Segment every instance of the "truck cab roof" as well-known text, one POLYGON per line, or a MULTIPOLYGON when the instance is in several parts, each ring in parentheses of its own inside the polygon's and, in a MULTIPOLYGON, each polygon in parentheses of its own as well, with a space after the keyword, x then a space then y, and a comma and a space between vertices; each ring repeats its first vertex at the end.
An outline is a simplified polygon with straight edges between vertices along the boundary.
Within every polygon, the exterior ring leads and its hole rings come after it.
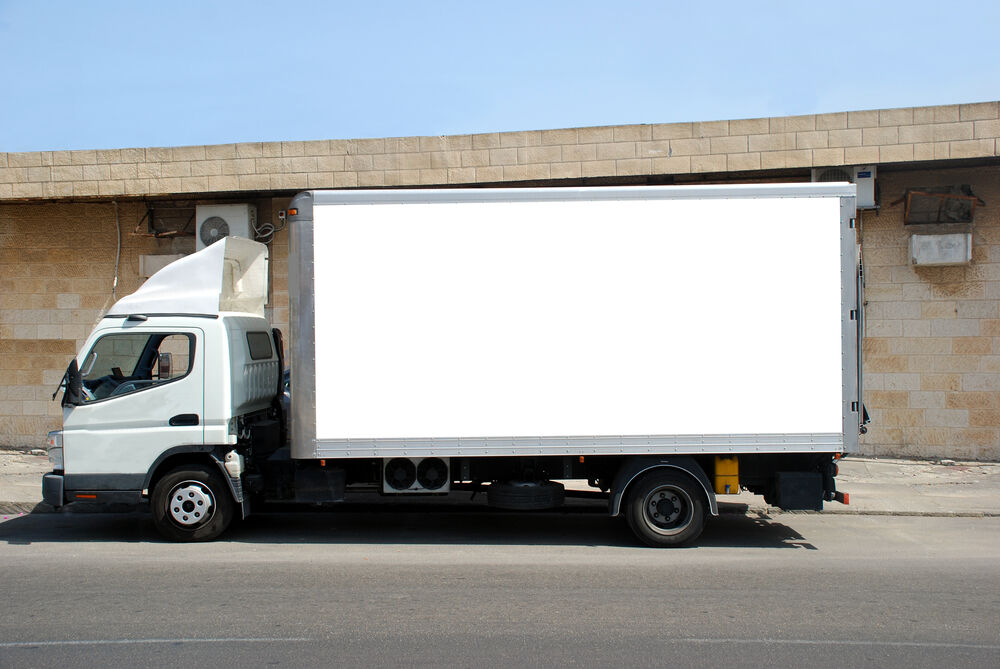
POLYGON ((147 280, 137 291, 115 303, 108 312, 107 316, 127 317, 134 320, 155 315, 218 315, 224 313, 239 313, 263 317, 267 286, 267 269, 268 255, 266 246, 250 240, 228 236, 196 253, 179 259, 165 267, 147 280))

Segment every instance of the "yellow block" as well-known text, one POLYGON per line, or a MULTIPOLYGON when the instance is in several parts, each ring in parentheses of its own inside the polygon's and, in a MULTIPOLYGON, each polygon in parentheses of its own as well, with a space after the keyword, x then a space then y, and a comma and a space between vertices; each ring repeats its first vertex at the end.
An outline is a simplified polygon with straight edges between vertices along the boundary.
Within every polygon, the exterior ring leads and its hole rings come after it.
POLYGON ((730 457, 719 456, 715 456, 715 466, 714 489, 717 494, 738 494, 740 489, 738 471, 738 457, 734 456, 730 457))

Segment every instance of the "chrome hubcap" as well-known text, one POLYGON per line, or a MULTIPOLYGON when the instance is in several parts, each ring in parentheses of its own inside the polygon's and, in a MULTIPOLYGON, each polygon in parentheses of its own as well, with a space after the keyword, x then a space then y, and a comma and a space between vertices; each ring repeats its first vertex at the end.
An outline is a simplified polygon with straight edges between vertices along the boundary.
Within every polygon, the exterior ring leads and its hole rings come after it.
POLYGON ((188 527, 204 523, 211 519, 214 514, 215 508, 214 497, 211 490, 203 483, 196 481, 184 481, 173 488, 168 499, 170 516, 177 524, 188 527))

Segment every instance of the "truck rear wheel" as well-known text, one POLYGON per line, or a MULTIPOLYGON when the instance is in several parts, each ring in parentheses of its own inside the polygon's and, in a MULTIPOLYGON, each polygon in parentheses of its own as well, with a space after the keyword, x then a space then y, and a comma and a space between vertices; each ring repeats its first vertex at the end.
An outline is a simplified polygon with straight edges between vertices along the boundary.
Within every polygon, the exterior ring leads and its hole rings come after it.
POLYGON ((706 518, 704 495, 695 482, 683 474, 669 470, 655 470, 646 474, 629 487, 626 514, 629 525, 636 536, 646 544, 655 547, 670 547, 683 545, 697 538, 703 529, 706 518))
POLYGON ((154 489, 151 501, 151 506, 154 523, 157 529, 165 538, 180 542, 207 541, 216 538, 227 528, 233 517, 234 503, 226 483, 217 472, 201 465, 191 465, 174 469, 161 478, 154 489))

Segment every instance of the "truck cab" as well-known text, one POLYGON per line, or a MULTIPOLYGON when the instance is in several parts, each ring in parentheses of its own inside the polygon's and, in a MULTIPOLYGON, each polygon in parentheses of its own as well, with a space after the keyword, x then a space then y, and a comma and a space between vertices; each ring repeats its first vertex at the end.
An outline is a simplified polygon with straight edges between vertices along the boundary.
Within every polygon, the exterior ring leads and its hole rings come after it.
POLYGON ((180 538, 190 538, 243 505, 242 475, 245 461, 241 436, 252 429, 270 431, 277 440, 279 419, 274 403, 282 379, 280 343, 263 314, 266 261, 266 247, 230 237, 206 250, 197 264, 179 260, 149 280, 138 292, 119 301, 93 331, 67 373, 68 388, 63 400, 63 430, 48 435, 54 471, 43 478, 44 501, 57 507, 72 501, 139 504, 157 492, 166 476, 182 473, 172 495, 177 500, 156 522, 180 538), (206 276, 205 265, 215 267, 214 276, 206 276))

